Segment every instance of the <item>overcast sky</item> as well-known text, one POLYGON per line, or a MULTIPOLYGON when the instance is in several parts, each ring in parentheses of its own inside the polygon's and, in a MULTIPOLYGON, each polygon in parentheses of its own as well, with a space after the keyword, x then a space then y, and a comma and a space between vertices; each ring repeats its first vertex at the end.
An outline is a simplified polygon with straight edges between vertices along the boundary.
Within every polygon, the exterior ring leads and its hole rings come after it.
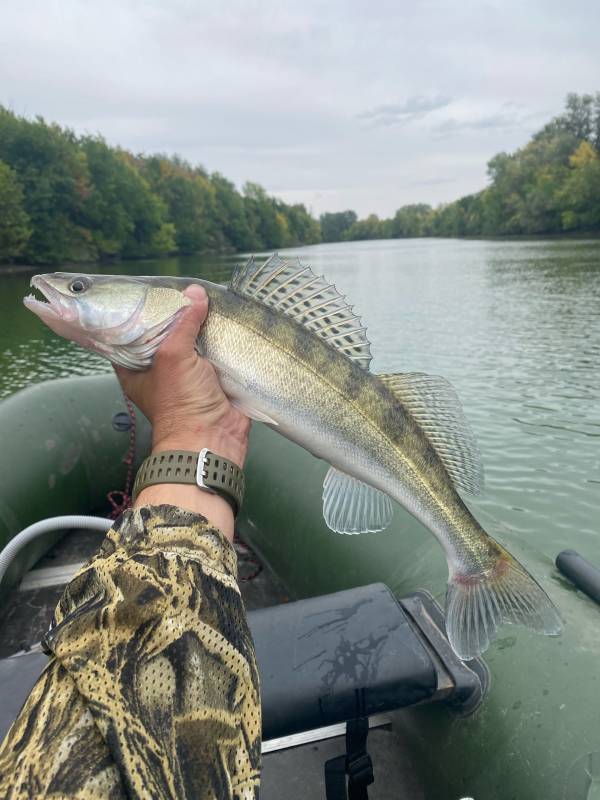
POLYGON ((565 93, 600 90, 600 0, 371 0, 365 3, 352 0, 262 0, 258 2, 186 0, 0 0, 0 102, 20 114, 44 116, 81 132, 101 132, 109 142, 136 151, 178 153, 212 171, 217 169, 239 186, 251 179, 287 201, 303 202, 316 213, 353 208, 360 214, 390 215, 402 204, 420 201, 438 204, 484 187, 487 160, 498 151, 515 149, 562 107, 565 93))

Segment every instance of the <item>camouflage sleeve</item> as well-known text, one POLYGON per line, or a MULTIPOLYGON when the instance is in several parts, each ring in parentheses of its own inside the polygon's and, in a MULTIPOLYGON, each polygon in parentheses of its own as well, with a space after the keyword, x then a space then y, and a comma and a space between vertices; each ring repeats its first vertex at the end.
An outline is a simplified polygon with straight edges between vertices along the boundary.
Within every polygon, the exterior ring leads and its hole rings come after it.
POLYGON ((223 535, 200 516, 168 505, 128 510, 112 528, 95 558, 70 582, 58 606, 46 643, 53 656, 0 749, 0 797, 98 798, 145 797, 249 800, 258 797, 261 733, 259 688, 254 650, 236 578, 237 566, 235 551, 223 535))

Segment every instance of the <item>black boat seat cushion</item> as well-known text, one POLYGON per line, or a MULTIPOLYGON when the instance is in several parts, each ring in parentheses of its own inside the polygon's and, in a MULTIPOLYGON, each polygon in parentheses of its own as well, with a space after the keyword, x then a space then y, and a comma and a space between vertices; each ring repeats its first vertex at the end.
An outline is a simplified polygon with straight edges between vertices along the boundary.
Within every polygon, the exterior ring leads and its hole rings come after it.
MULTIPOLYGON (((249 621, 255 643, 261 683, 264 740, 415 704, 433 695, 437 685, 436 671, 427 651, 409 624, 405 613, 389 589, 383 583, 366 586, 251 612, 249 621)), ((5 735, 48 660, 44 654, 33 652, 0 661, 0 740, 5 735)))
POLYGON ((433 695, 437 686, 437 677, 431 658, 409 624, 405 613, 387 586, 379 583, 251 612, 249 619, 256 649, 261 684, 264 740, 412 705, 433 695))

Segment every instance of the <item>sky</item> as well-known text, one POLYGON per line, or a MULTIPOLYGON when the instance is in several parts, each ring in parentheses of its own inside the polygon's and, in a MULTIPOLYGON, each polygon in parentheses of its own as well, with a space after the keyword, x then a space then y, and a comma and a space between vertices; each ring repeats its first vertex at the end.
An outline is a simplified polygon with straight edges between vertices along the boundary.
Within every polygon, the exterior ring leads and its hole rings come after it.
POLYGON ((254 181, 288 202, 303 202, 315 214, 352 208, 361 216, 371 213, 389 217, 402 204, 421 202, 437 205, 485 187, 487 162, 495 153, 515 150, 563 107, 565 94, 600 91, 599 0, 372 0, 263 0, 259 2, 186 0, 0 0, 0 103, 23 116, 39 115, 83 133, 101 133, 108 142, 138 152, 178 153, 191 162, 221 173, 241 187, 246 180, 254 181))

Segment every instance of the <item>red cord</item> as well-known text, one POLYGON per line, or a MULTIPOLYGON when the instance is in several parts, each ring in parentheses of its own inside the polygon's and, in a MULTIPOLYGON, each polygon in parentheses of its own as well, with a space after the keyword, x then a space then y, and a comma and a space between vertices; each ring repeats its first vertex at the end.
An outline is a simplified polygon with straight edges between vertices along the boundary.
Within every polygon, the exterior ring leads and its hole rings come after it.
POLYGON ((130 434, 130 445, 126 456, 123 461, 127 466, 127 470, 124 490, 114 490, 107 493, 107 499, 113 509, 109 515, 111 519, 115 519, 132 505, 131 493, 133 482, 133 469, 135 460, 136 440, 136 418, 134 406, 130 399, 124 393, 123 395, 131 421, 130 434))
POLYGON ((238 556, 238 562, 240 566, 250 566, 254 568, 246 575, 242 575, 240 569, 238 572, 238 581, 243 582, 251 581, 255 578, 262 572, 263 566, 258 559, 250 547, 245 543, 241 541, 237 533, 234 533, 234 547, 238 556))

